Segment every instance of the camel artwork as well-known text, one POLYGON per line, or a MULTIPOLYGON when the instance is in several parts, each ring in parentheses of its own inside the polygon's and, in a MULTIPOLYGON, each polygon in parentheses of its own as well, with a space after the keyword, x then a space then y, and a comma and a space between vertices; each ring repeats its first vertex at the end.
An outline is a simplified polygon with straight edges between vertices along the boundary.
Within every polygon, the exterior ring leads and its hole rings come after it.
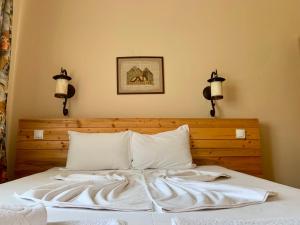
POLYGON ((164 94, 164 64, 163 57, 153 56, 150 57, 146 56, 132 56, 130 57, 117 57, 117 94, 164 94))
POLYGON ((127 84, 130 85, 153 85, 153 74, 147 67, 143 70, 135 66, 134 65, 127 73, 127 84))

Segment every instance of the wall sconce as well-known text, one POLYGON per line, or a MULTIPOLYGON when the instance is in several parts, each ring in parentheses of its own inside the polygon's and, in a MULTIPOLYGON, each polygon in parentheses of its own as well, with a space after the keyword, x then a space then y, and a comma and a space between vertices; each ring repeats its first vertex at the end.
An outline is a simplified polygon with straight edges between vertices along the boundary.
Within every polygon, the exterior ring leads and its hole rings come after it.
POLYGON ((211 101, 212 109, 210 112, 211 117, 215 117, 215 100, 218 100, 223 99, 222 86, 222 82, 226 80, 225 79, 221 77, 218 76, 217 70, 212 72, 211 77, 209 80, 207 80, 210 84, 210 86, 205 87, 203 91, 203 95, 206 99, 211 101))
POLYGON ((63 107, 63 115, 66 116, 68 115, 68 110, 66 107, 68 97, 69 98, 73 97, 75 94, 75 87, 68 83, 72 78, 69 76, 68 75, 66 70, 62 68, 61 69, 61 73, 52 77, 54 78, 52 79, 56 80, 56 88, 55 95, 53 95, 57 98, 64 98, 63 107))

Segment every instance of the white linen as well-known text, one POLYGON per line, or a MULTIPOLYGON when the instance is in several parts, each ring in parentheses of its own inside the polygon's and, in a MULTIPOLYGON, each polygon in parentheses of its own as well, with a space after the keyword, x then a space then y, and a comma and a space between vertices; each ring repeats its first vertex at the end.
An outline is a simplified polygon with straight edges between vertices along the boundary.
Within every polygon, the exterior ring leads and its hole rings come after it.
POLYGON ((141 174, 131 171, 126 172, 116 171, 113 172, 105 171, 98 174, 73 174, 65 176, 61 175, 55 176, 58 180, 54 182, 31 189, 17 196, 24 199, 32 200, 38 202, 43 202, 46 206, 59 207, 70 207, 96 209, 104 209, 126 211, 137 211, 142 210, 146 211, 152 209, 152 202, 147 198, 147 193, 144 188, 143 179, 141 174))
POLYGON ((39 204, 31 206, 11 205, 12 204, 6 205, 2 204, 1 206, 0 204, 0 225, 46 225, 47 223, 47 213, 45 208, 43 205, 39 204))
POLYGON ((99 174, 78 174, 62 175, 58 175, 53 178, 57 180, 70 181, 97 181, 101 182, 118 181, 126 181, 127 179, 126 177, 122 175, 118 175, 114 173, 108 172, 108 173, 103 175, 99 174))
POLYGON ((211 173, 203 171, 190 171, 177 173, 177 176, 170 177, 166 176, 169 172, 157 171, 150 173, 146 176, 146 184, 153 201, 158 209, 173 212, 179 212, 209 209, 232 208, 262 203, 266 201, 269 195, 274 194, 266 190, 255 188, 250 188, 239 186, 212 182, 208 182, 220 177, 225 174, 211 173), (181 174, 183 178, 179 178, 181 174))
POLYGON ((130 142, 130 146, 132 157, 132 167, 135 169, 184 169, 193 168, 192 157, 190 151, 190 146, 189 129, 188 125, 184 125, 175 130, 164 132, 152 135, 142 134, 133 131, 130 142))
POLYGON ((82 133, 73 131, 69 131, 69 147, 66 168, 72 170, 91 170, 114 169, 128 169, 130 165, 129 145, 130 137, 131 132, 127 131, 126 132, 106 133, 82 133))
POLYGON ((172 225, 300 225, 300 218, 282 218, 262 219, 243 220, 237 219, 224 220, 218 219, 206 219, 198 220, 200 219, 188 218, 190 219, 177 217, 172 219, 172 225))
MULTIPOLYGON (((48 222, 53 222, 69 220, 86 220, 100 217, 107 218, 114 218, 120 220, 126 221, 128 225, 141 225, 141 220, 143 225, 171 225, 171 219, 177 216, 184 218, 194 218, 200 220, 204 218, 211 219, 219 218, 224 219, 246 219, 274 218, 274 215, 285 218, 292 217, 299 217, 300 213, 300 190, 295 188, 290 187, 241 173, 217 166, 201 166, 196 169, 220 173, 224 173, 230 175, 231 179, 220 179, 215 182, 224 184, 245 185, 252 187, 257 187, 262 189, 273 190, 278 194, 263 204, 252 205, 245 207, 228 209, 210 210, 195 211, 191 212, 171 213, 159 213, 148 211, 141 211, 129 212, 102 210, 94 210, 75 208, 61 208, 47 207, 48 218, 48 222)), ((31 203, 14 197, 15 192, 21 193, 27 190, 51 182, 50 178, 62 172, 60 168, 54 168, 47 171, 2 184, 0 186, 0 203, 31 204, 31 203)))
POLYGON ((46 224, 49 225, 126 225, 126 222, 117 220, 115 219, 96 219, 92 220, 73 220, 69 221, 53 222, 46 224))
POLYGON ((221 177, 226 178, 230 178, 229 174, 215 172, 198 170, 194 169, 190 169, 192 170, 173 170, 159 171, 157 172, 162 174, 156 176, 162 176, 166 178, 168 180, 176 182, 190 181, 194 181, 205 182, 213 181, 221 177))
POLYGON ((119 172, 121 171, 104 172, 97 174, 73 174, 65 176, 60 175, 55 177, 58 181, 29 190, 19 196, 19 197, 36 201, 42 201, 46 206, 65 207, 75 207, 97 209, 124 210, 124 211, 147 210, 152 210, 152 202, 158 210, 163 210, 173 212, 193 211, 195 210, 225 208, 239 207, 248 205, 261 203, 266 201, 270 192, 263 190, 209 182, 227 174, 193 170, 181 170, 177 171, 173 170, 155 170, 153 171, 143 171, 139 172, 135 171, 119 172))

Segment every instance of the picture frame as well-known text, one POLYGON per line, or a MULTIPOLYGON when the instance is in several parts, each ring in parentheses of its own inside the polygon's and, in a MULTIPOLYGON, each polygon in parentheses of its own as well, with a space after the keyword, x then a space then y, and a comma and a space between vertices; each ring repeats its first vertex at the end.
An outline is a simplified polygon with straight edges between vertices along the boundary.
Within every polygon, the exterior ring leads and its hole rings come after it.
POLYGON ((117 95, 128 94, 165 94, 164 79, 164 61, 163 57, 159 56, 132 56, 128 57, 116 57, 117 71, 117 95))

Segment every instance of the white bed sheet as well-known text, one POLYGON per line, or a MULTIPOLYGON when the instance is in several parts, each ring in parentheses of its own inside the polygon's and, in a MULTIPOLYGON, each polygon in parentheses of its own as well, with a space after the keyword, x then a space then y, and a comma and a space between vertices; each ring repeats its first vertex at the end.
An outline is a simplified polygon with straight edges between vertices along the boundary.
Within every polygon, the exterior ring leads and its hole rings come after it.
MULTIPOLYGON (((278 193, 277 197, 273 197, 266 202, 262 204, 230 209, 210 210, 182 213, 167 213, 145 212, 122 212, 102 210, 51 208, 47 209, 49 222, 52 222, 64 220, 85 219, 102 218, 116 218, 122 220, 127 221, 128 225, 170 225, 172 217, 214 218, 231 219, 229 218, 241 219, 262 218, 285 217, 300 217, 300 190, 295 188, 290 187, 258 178, 217 166, 202 166, 197 169, 226 173, 232 177, 229 179, 224 179, 217 181, 223 183, 227 183, 235 185, 240 185, 265 189, 278 193)), ((29 202, 25 202, 14 197, 14 192, 22 192, 37 186, 51 182, 51 177, 60 174, 61 172, 58 168, 54 168, 45 172, 37 174, 0 185, 0 203, 31 203, 29 202)))

